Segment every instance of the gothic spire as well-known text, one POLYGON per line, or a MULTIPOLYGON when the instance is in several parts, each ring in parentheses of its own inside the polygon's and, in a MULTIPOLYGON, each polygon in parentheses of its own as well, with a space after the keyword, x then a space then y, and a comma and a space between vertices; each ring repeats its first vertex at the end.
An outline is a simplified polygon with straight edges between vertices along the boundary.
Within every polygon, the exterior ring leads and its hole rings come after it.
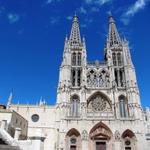
POLYGON ((118 32, 117 29, 115 22, 115 21, 112 15, 110 15, 109 18, 109 31, 108 38, 107 42, 109 47, 118 46, 121 44, 121 40, 118 32))
POLYGON ((69 38, 71 46, 79 46, 81 43, 80 31, 79 26, 78 17, 76 15, 76 13, 73 19, 73 22, 70 36, 70 40, 69 38))

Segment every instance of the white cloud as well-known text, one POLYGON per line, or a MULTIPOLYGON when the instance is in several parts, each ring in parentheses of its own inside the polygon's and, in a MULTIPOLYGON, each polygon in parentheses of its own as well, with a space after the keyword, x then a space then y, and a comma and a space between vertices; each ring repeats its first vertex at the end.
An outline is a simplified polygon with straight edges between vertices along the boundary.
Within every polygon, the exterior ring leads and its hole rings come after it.
POLYGON ((74 18, 71 16, 67 16, 66 19, 68 20, 72 20, 74 18))
POLYGON ((90 11, 93 12, 99 12, 99 8, 95 7, 92 7, 90 11))
POLYGON ((59 22, 60 18, 61 17, 52 17, 50 18, 50 22, 53 26, 53 24, 57 24, 59 22))
POLYGON ((137 0, 134 4, 130 6, 127 10, 122 16, 121 20, 124 24, 128 24, 130 20, 130 18, 140 11, 141 10, 145 8, 145 7, 148 3, 149 1, 150 3, 150 0, 137 0))
POLYGON ((134 5, 133 5, 130 7, 129 8, 125 14, 127 15, 125 16, 130 16, 131 15, 132 16, 140 10, 144 8, 146 4, 149 0, 137 0, 134 5))
POLYGON ((105 4, 106 3, 110 2, 111 1, 113 0, 84 0, 86 4, 93 4, 100 5, 100 6, 105 4))
POLYGON ((87 14, 87 11, 82 5, 78 10, 79 13, 83 14, 87 14))
POLYGON ((7 16, 8 19, 10 24, 11 24, 15 23, 19 21, 20 17, 18 14, 13 13, 9 13, 7 16))
POLYGON ((59 2, 63 0, 46 0, 45 4, 51 4, 53 2, 59 2))
POLYGON ((0 15, 2 15, 5 11, 5 7, 3 6, 1 6, 0 9, 0 15))
POLYGON ((83 28, 87 28, 87 24, 81 24, 80 27, 83 28))
POLYGON ((47 4, 49 4, 53 2, 53 0, 47 0, 46 3, 47 4))

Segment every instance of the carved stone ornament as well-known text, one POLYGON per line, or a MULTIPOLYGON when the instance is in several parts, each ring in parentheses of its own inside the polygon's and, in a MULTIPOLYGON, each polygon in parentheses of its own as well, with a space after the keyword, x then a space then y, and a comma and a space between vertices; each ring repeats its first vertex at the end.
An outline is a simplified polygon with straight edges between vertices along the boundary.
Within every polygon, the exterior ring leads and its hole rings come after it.
POLYGON ((116 130, 115 133, 115 139, 116 141, 120 141, 121 139, 121 138, 120 134, 118 130, 116 130))
POLYGON ((109 79, 109 75, 108 72, 107 72, 103 70, 100 72, 99 71, 97 72, 93 70, 92 69, 89 73, 88 71, 87 77, 87 81, 88 87, 109 87, 110 83, 109 79))
POLYGON ((81 105, 81 109, 86 109, 87 104, 84 102, 82 102, 81 105))
POLYGON ((85 130, 83 130, 82 133, 82 140, 88 140, 88 132, 85 130))
POLYGON ((92 106, 93 111, 101 111, 105 110, 107 103, 107 101, 103 98, 101 96, 97 96, 92 102, 91 104, 92 106))

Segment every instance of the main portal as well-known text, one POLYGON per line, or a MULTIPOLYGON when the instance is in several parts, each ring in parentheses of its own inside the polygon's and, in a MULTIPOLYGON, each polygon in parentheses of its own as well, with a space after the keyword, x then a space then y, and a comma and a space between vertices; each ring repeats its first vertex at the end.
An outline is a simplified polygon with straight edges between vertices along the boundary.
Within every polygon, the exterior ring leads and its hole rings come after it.
POLYGON ((106 142, 96 142, 96 150, 106 150, 106 142))

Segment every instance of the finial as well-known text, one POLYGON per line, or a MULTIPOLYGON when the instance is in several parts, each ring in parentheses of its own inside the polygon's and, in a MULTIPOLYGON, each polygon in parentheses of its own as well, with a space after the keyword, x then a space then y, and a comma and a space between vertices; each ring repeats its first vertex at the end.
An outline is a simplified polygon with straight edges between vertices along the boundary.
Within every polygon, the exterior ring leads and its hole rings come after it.
POLYGON ((65 42, 66 41, 68 41, 68 35, 66 34, 65 42))
POLYGON ((18 106, 19 104, 19 99, 17 104, 18 106))
POLYGON ((108 12, 109 18, 109 23, 115 23, 115 20, 114 19, 111 11, 108 12))
POLYGON ((78 22, 78 18, 75 10, 75 14, 73 18, 73 22, 78 22))
POLYGON ((77 14, 75 10, 74 18, 75 17, 77 17, 77 14))
POLYGON ((40 98, 39 105, 43 105, 42 104, 43 97, 41 96, 40 98))
POLYGON ((109 23, 115 23, 115 21, 113 17, 114 16, 109 16, 109 23))
POLYGON ((85 42, 85 36, 83 34, 82 41, 85 42))
POLYGON ((8 98, 7 107, 8 108, 12 103, 13 93, 11 91, 10 94, 8 98))
POLYGON ((110 17, 112 16, 112 12, 110 11, 108 11, 109 18, 110 17))

